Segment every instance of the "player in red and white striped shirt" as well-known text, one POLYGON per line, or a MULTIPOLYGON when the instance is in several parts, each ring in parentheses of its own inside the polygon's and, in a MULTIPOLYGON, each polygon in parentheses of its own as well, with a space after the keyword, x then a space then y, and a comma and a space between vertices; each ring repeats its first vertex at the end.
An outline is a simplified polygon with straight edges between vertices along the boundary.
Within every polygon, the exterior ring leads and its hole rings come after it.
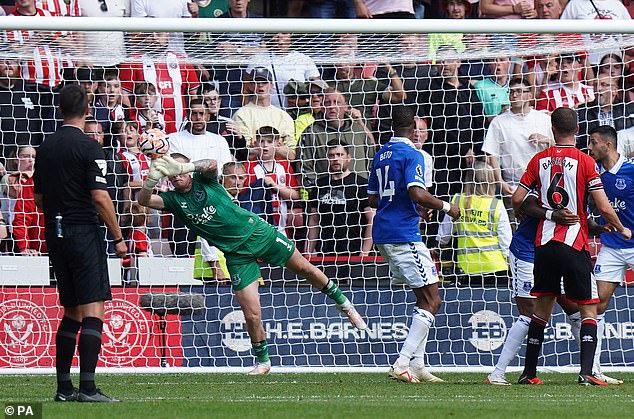
POLYGON ((169 134, 177 131, 183 121, 190 94, 194 95, 200 84, 198 76, 193 66, 184 62, 185 58, 167 50, 169 35, 165 33, 154 33, 148 35, 148 39, 152 45, 153 49, 163 48, 163 53, 153 55, 145 54, 139 57, 141 61, 122 65, 119 73, 123 89, 130 94, 134 93, 135 82, 148 82, 155 86, 159 97, 156 111, 163 113, 165 120, 165 131, 169 134))
MULTIPOLYGON (((68 35, 64 32, 55 32, 51 33, 28 30, 13 30, 4 32, 5 41, 20 44, 33 45, 33 59, 23 61, 21 65, 21 76, 24 80, 53 87, 61 83, 63 67, 72 67, 72 62, 64 57, 57 45, 55 45, 59 38, 68 35)), ((58 16, 48 11, 36 7, 35 0, 17 0, 15 9, 9 16, 58 16)))
POLYGON ((597 325, 596 321, 598 297, 595 283, 592 277, 592 266, 587 246, 588 235, 587 226, 587 200, 590 193, 610 229, 620 232, 626 239, 631 238, 631 232, 622 225, 606 196, 596 164, 592 158, 574 147, 578 121, 576 112, 569 108, 556 108, 551 116, 552 128, 556 145, 536 154, 529 163, 526 171, 520 181, 520 186, 512 196, 513 208, 518 211, 529 191, 534 188, 538 194, 539 202, 546 210, 546 220, 541 220, 537 231, 534 267, 534 285, 530 293, 537 297, 534 311, 529 328, 524 372, 520 375, 519 384, 543 384, 536 376, 537 361, 544 338, 544 330, 551 314, 557 297, 561 294, 561 277, 567 299, 578 304, 582 319, 580 333, 581 369, 578 382, 583 385, 608 385, 591 374, 596 347, 597 325), (553 210, 565 210, 578 215, 579 223, 568 226, 555 224, 552 220, 553 210))
POLYGON ((536 110, 545 110, 550 112, 560 107, 575 108, 582 104, 594 101, 594 89, 591 87, 579 81, 580 73, 582 68, 579 55, 560 55, 557 60, 559 77, 557 82, 547 87, 541 94, 537 101, 536 110))

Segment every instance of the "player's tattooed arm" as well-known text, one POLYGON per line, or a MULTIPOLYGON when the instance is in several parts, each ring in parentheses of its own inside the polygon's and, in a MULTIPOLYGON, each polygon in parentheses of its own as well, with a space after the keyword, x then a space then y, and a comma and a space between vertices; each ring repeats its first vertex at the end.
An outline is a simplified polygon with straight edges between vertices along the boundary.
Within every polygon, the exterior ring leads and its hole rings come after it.
POLYGON ((195 168, 194 171, 198 172, 203 176, 210 179, 218 177, 217 176, 218 171, 217 166, 217 161, 210 159, 204 159, 193 162, 195 168))

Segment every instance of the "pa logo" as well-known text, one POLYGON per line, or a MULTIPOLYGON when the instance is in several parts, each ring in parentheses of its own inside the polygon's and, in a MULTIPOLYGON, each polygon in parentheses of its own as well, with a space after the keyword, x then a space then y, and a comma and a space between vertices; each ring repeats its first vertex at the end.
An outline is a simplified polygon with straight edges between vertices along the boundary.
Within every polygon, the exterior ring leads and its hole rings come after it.
POLYGON ((225 315, 221 321, 220 330, 223 345, 236 352, 243 352, 251 350, 251 341, 247 332, 244 314, 241 310, 236 310, 225 315))
POLYGON ((471 334, 469 341, 475 348, 481 351, 494 351, 503 345, 507 332, 507 328, 505 322, 498 313, 488 310, 482 310, 475 313, 470 317, 469 322, 471 326, 471 334))

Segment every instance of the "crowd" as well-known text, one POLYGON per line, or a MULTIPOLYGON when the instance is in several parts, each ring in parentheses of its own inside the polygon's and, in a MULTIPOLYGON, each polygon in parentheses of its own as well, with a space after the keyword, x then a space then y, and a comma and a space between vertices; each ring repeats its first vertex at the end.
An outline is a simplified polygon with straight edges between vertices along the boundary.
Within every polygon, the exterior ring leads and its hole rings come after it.
MULTIPOLYGON (((134 202, 149 169, 149 159, 138 150, 137 139, 149 129, 165 130, 172 150, 194 160, 214 158, 223 169, 221 179, 228 192, 242 206, 265 218, 307 255, 366 256, 376 254, 370 235, 374 213, 367 200, 367 181, 373 155, 391 136, 391 108, 398 103, 414 107, 417 117, 413 143, 425 155, 425 186, 440 198, 468 209, 466 215, 453 223, 441 217, 421 224, 429 246, 442 248, 440 259, 457 262, 452 269, 467 276, 504 276, 514 216, 509 199, 533 155, 553 144, 549 113, 561 106, 576 109, 579 117, 578 148, 587 148, 589 131, 602 124, 617 129, 621 154, 634 156, 634 48, 615 48, 601 55, 591 51, 539 56, 496 56, 479 60, 461 60, 468 34, 399 35, 398 44, 404 54, 426 48, 424 60, 373 65, 356 59, 356 41, 343 35, 331 47, 338 58, 334 65, 317 62, 309 55, 296 50, 292 34, 223 34, 220 39, 198 34, 160 33, 139 34, 128 38, 118 32, 72 33, 41 33, 17 30, 3 32, 4 42, 15 50, 29 48, 23 60, 0 59, 0 139, 2 190, 0 233, 3 254, 45 255, 43 218, 33 202, 33 168, 38 145, 61 123, 56 107, 59 86, 77 82, 88 92, 90 108, 85 132, 101 144, 107 156, 106 179, 131 250, 130 267, 136 258, 157 253, 182 257, 198 255, 215 278, 223 278, 222 255, 209 243, 192 235, 180 221, 158 211, 147 211, 134 202), (248 65, 193 64, 188 58, 190 41, 195 35, 198 46, 206 44, 225 55, 251 55, 248 65), (70 59, 68 53, 79 45, 91 45, 90 57, 70 59), (468 250, 484 246, 492 250, 476 256, 468 250)), ((634 4, 617 0, 481 0, 337 0, 303 1, 289 1, 285 14, 301 17, 377 18, 630 19, 634 4)), ((216 18, 258 18, 251 8, 268 4, 245 0, 220 0, 189 2, 185 0, 20 0, 1 2, 12 16, 83 16, 216 18)), ((526 35, 486 39, 487 45, 534 43, 544 40, 526 35)), ((165 191, 172 187, 165 181, 157 187, 165 191)))

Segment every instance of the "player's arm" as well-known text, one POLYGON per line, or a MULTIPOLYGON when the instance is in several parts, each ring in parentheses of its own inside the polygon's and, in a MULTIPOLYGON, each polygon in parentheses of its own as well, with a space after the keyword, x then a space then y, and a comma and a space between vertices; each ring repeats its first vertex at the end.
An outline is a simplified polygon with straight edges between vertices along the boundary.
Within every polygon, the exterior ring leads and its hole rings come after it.
POLYGON ((163 176, 162 172, 157 167, 157 162, 162 159, 153 159, 151 163, 149 172, 141 190, 140 191, 137 197, 138 203, 143 206, 159 210, 165 209, 165 205, 163 199, 158 195, 152 193, 154 189, 163 176))
MULTIPOLYGON (((168 156, 164 156, 153 160, 151 165, 163 176, 174 176, 187 173, 196 172, 208 179, 217 179, 217 160, 205 159, 192 162, 180 162, 168 156)), ((153 171, 151 167, 149 171, 153 171)))
POLYGON ((554 211, 552 210, 548 210, 539 205, 537 197, 533 195, 528 195, 520 207, 520 213, 534 218, 551 220, 558 224, 567 225, 572 225, 577 224, 580 220, 578 216, 570 211, 566 208, 554 211))
POLYGON ((373 245, 372 234, 373 220, 375 213, 374 209, 369 206, 362 209, 366 220, 366 224, 363 237, 362 238, 361 252, 361 256, 368 256, 372 249, 373 245))
POLYGON ((415 203, 427 208, 443 211, 453 219, 457 219, 460 215, 460 210, 457 205, 441 200, 431 194, 420 186, 413 185, 408 188, 408 193, 410 197, 415 203))
POLYGON ((372 194, 368 193, 368 198, 369 206, 372 208, 377 209, 378 207, 378 195, 376 194, 372 194))
POLYGON ((591 189, 590 193, 595 203, 597 209, 606 221, 607 228, 611 228, 623 236, 624 238, 629 240, 631 237, 631 231, 622 224, 615 212, 606 195, 604 190, 602 189, 591 189))

